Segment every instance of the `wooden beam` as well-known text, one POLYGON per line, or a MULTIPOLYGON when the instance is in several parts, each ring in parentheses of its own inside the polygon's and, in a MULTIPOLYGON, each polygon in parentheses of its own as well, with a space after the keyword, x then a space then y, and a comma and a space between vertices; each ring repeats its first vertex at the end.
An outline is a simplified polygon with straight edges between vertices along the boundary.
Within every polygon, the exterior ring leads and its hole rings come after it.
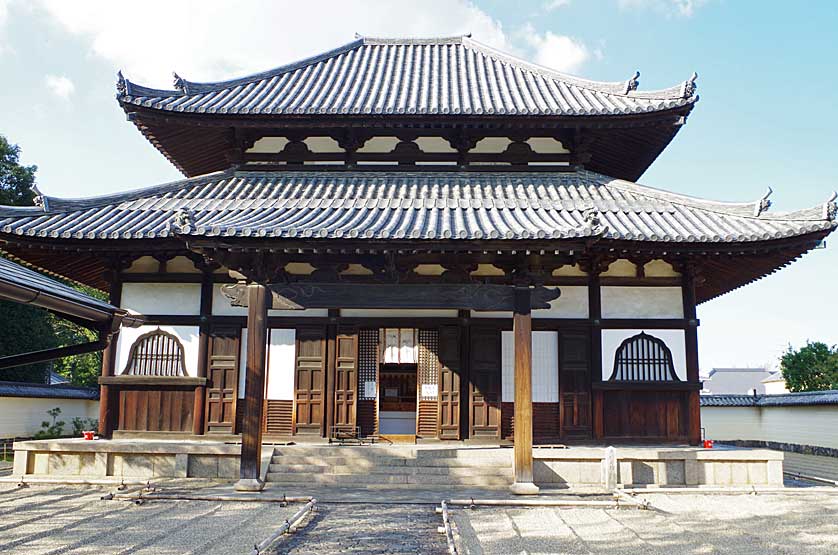
MULTIPOLYGON (((98 432, 101 437, 110 438, 117 422, 118 416, 116 408, 118 403, 118 390, 113 390, 107 383, 100 385, 99 420, 98 432)), ((113 336, 104 351, 102 358, 102 369, 101 373, 102 377, 113 376, 115 372, 118 338, 118 334, 113 336)), ((116 272, 110 272, 110 279, 109 302, 114 306, 119 307, 121 303, 122 291, 122 283, 116 272)))
POLYGON ((267 325, 267 287, 262 284, 252 283, 247 286, 248 296, 246 375, 240 470, 240 479, 235 485, 236 491, 261 491, 265 485, 260 476, 262 425, 262 419, 266 363, 267 325))
POLYGON ((532 422, 533 415, 532 402, 532 336, 531 313, 531 290, 526 287, 516 287, 514 291, 515 305, 513 319, 514 350, 514 482, 511 489, 514 494, 538 494, 539 488, 533 483, 532 422))
MULTIPOLYGON (((688 324, 685 330, 685 346, 687 373, 687 382, 694 384, 699 384, 699 364, 697 330, 698 322, 696 311, 695 290, 695 279, 694 268, 688 264, 683 273, 683 289, 682 296, 684 317, 688 324)), ((698 391, 693 391, 688 398, 688 440, 691 445, 698 445, 701 440, 700 401, 698 391)))
MULTIPOLYGON (((206 378, 207 374, 209 342, 209 324, 212 314, 212 300, 213 276, 210 270, 205 270, 202 274, 200 301, 200 315, 198 357, 197 377, 206 378)), ((206 402, 206 388, 204 384, 195 388, 194 396, 193 417, 193 434, 202 435, 205 430, 205 415, 204 410, 206 402)))
MULTIPOLYGON (((490 311, 513 311, 515 304, 514 288, 505 285, 467 284, 376 284, 322 283, 290 283, 286 284, 271 284, 272 302, 271 308, 283 310, 301 310, 309 308, 354 308, 377 309, 394 308, 417 309, 464 309, 490 311)), ((560 297, 560 290, 537 286, 531 293, 532 308, 545 309, 550 307, 550 302, 560 297)), ((222 292, 231 302, 233 306, 247 306, 247 286, 239 283, 222 287, 222 292)))

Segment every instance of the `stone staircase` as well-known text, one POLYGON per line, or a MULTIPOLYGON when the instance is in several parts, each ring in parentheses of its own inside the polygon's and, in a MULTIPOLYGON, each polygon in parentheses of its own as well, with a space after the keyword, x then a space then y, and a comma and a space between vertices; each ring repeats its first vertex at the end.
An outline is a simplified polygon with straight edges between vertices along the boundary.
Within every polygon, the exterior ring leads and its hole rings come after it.
POLYGON ((512 449, 470 447, 452 448, 417 448, 413 446, 306 446, 296 445, 275 448, 267 476, 267 482, 304 485, 315 484, 349 487, 448 486, 499 487, 509 486, 512 482, 512 449))

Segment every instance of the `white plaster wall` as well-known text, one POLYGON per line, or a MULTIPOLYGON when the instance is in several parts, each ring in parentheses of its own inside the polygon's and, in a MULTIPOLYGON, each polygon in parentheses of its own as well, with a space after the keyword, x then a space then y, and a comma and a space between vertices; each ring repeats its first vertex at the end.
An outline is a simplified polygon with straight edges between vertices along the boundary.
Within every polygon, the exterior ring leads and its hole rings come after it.
POLYGON ((0 397, 0 438, 21 437, 30 437, 41 430, 40 422, 52 420, 47 411, 58 407, 62 410, 57 420, 66 422, 63 429, 65 433, 72 433, 72 419, 76 417, 98 419, 98 401, 77 399, 32 398, 15 397, 0 397))
POLYGON ((371 318, 456 318, 458 315, 458 310, 454 309, 441 309, 437 310, 425 309, 340 309, 340 317, 371 318))
POLYGON ((603 286, 601 292, 602 318, 683 318, 683 301, 680 287, 648 287, 626 286, 603 286))
MULTIPOLYGON (((534 309, 532 312, 532 318, 588 318, 589 314, 588 293, 588 286, 563 286, 558 288, 562 292, 559 298, 550 302, 550 309, 534 309)), ((549 289, 555 289, 558 287, 546 287, 549 289)))
POLYGON ((608 380, 612 374, 617 350, 623 341, 642 332, 663 340, 671 352, 676 374, 680 380, 686 381, 687 377, 686 368, 685 341, 685 330, 625 329, 616 330, 610 329, 602 330, 602 380, 608 380))
POLYGON ((140 314, 169 315, 200 315, 200 284, 194 283, 124 283, 122 287, 121 307, 140 314))
MULTIPOLYGON (((231 305, 229 300, 222 294, 221 290, 222 284, 213 284, 212 315, 229 316, 247 316, 247 307, 235 307, 231 305)), ((278 317, 328 317, 328 309, 305 309, 303 310, 269 310, 267 315, 278 317)))
MULTIPOLYGON (((534 331, 532 335, 532 390, 533 402, 558 402, 558 333, 553 331, 534 331)), ((502 331, 502 402, 514 402, 514 336, 512 331, 502 331)))
POLYGON ((823 447, 838 449, 838 406, 823 405, 819 406, 751 407, 701 407, 701 422, 706 431, 706 438, 717 440, 744 440, 771 441, 823 447))
POLYGON ((115 374, 121 374, 127 365, 131 347, 138 337, 146 333, 159 329, 172 334, 176 336, 183 345, 187 376, 198 376, 197 372, 199 341, 199 326, 151 326, 147 325, 136 328, 123 328, 118 335, 116 365, 115 374))
POLYGON ((295 329, 271 329, 269 337, 267 369, 267 379, 266 398, 272 400, 294 400, 295 339, 295 329))

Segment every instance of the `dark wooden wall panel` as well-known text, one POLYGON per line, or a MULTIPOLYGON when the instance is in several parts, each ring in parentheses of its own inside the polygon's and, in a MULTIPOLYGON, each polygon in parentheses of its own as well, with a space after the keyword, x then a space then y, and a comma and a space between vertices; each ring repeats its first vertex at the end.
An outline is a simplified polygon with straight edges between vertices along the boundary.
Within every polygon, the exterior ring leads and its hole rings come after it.
POLYGON ((360 428, 361 437, 369 437, 378 435, 378 423, 376 409, 376 400, 359 400, 357 407, 357 417, 360 428))
POLYGON ((663 441, 686 441, 688 426, 688 400, 690 392, 680 391, 623 391, 603 391, 604 437, 610 438, 663 441))
POLYGON ((571 439, 589 439, 592 435, 591 400, 591 369, 589 331, 581 330, 564 330, 559 333, 559 386, 560 390, 559 403, 560 416, 556 420, 556 424, 561 426, 560 433, 561 437, 571 439))
POLYGON ((324 406, 326 359, 326 339, 325 326, 297 328, 295 386, 294 427, 294 433, 304 435, 320 435, 324 414, 324 406))
MULTIPOLYGON (((559 413, 560 409, 560 403, 533 402, 533 442, 537 444, 556 443, 560 441, 559 413)), ((501 439, 514 440, 514 402, 504 402, 501 406, 501 439)))
POLYGON ((165 432, 192 432, 192 413, 194 405, 194 387, 181 387, 163 388, 159 386, 122 386, 119 391, 118 398, 118 405, 119 411, 117 429, 121 431, 165 432))
POLYGON ((265 400, 263 433, 267 434, 286 437, 292 435, 293 400, 265 400))
POLYGON ((418 415, 417 434, 419 438, 428 439, 432 439, 437 437, 438 419, 438 401, 419 401, 418 406, 418 415))

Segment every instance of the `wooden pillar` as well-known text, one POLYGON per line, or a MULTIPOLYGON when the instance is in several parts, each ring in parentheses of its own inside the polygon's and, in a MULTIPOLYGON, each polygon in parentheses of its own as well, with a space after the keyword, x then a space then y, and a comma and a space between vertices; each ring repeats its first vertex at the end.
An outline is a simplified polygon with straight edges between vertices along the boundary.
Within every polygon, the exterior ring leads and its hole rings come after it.
POLYGON ((321 426, 321 437, 330 437, 331 428, 334 424, 335 384, 336 346, 337 324, 339 309, 329 309, 328 314, 328 321, 326 333, 326 343, 327 351, 325 383, 325 400, 324 415, 321 426))
POLYGON ((514 348, 514 482, 511 488, 514 494, 536 494, 540 489, 533 483, 532 420, 532 333, 531 310, 531 293, 529 288, 519 287, 515 289, 513 324, 514 348))
MULTIPOLYGON (((99 416, 98 433, 101 437, 110 438, 117 424, 118 414, 117 408, 119 390, 106 384, 100 384, 99 416)), ((103 351, 101 375, 105 377, 115 375, 115 371, 118 337, 118 333, 112 336, 111 340, 103 351)), ((113 306, 120 307, 122 291, 122 283, 115 271, 110 284, 109 301, 113 306)))
MULTIPOLYGON (((601 289, 601 282, 598 269, 596 264, 591 264, 588 285, 590 331, 591 337, 590 345, 591 375, 591 380, 595 382, 602 381, 603 371, 602 366, 601 289)), ((604 438, 604 404, 603 393, 600 389, 593 393, 592 420, 593 437, 598 441, 604 438)))
MULTIPOLYGON (((699 324, 696 311, 695 288, 695 279, 694 268, 687 265, 683 273, 683 287, 682 292, 684 317, 687 323, 687 327, 685 331, 685 348, 687 372, 687 382, 693 384, 699 384, 699 366, 697 328, 699 324)), ((688 400, 687 423, 688 427, 687 434, 690 445, 698 445, 701 440, 700 402, 699 390, 689 392, 688 400)))
POLYGON ((458 314, 460 330, 459 334, 460 362, 460 393, 459 397, 460 403, 460 412, 459 417, 460 433, 459 438, 464 439, 469 438, 470 387, 471 383, 470 374, 470 327, 471 323, 470 310, 459 310, 458 314))
POLYGON ((260 478, 262 419, 266 366, 268 293, 265 285, 254 283, 248 286, 248 297, 246 373, 240 471, 240 479, 234 487, 239 491, 261 491, 265 485, 260 478))
MULTIPOLYGON (((204 270, 202 278, 200 302, 200 319, 197 376, 205 379, 207 375, 209 341, 209 329, 212 310, 212 296, 213 278, 211 270, 204 270)), ((205 428, 205 421, 206 385, 200 385, 195 388, 193 411, 193 435, 203 435, 205 428)))

